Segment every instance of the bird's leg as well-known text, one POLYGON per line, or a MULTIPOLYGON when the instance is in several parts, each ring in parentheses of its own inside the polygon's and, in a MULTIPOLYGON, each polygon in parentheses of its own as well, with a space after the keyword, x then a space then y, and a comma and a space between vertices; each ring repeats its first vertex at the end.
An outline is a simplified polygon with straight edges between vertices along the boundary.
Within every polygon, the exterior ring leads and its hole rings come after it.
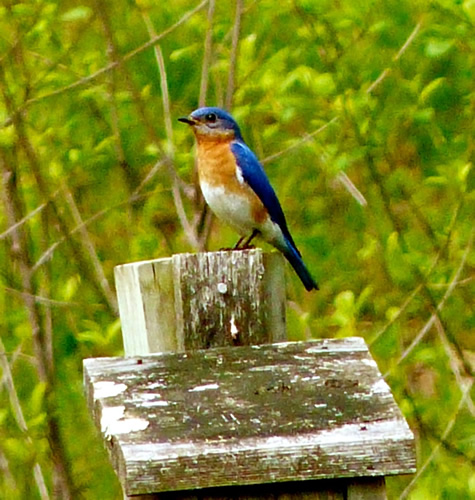
POLYGON ((233 248, 233 250, 237 250, 240 249, 240 246, 245 237, 246 236, 242 236, 238 241, 233 248))
POLYGON ((256 248, 252 245, 250 245, 251 241, 259 234, 259 231, 256 229, 254 229, 252 233, 249 237, 244 243, 241 248, 242 249, 249 249, 256 248))

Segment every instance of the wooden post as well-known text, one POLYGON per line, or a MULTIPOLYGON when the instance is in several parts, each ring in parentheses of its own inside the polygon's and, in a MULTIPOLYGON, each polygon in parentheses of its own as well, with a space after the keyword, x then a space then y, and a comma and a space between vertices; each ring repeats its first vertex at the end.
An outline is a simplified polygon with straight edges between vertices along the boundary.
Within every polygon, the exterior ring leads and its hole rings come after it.
POLYGON ((242 251, 227 251, 192 254, 177 254, 170 258, 125 264, 114 268, 125 351, 125 355, 142 355, 159 352, 171 352, 230 345, 251 345, 285 340, 285 283, 283 258, 279 252, 264 253, 259 249, 242 251))
POLYGON ((165 492, 182 492, 176 498, 280 498, 288 500, 310 498, 333 498, 353 500, 380 500, 385 498, 384 476, 415 472, 415 460, 413 436, 361 338, 346 338, 203 350, 190 353, 167 353, 142 357, 90 359, 84 362, 85 385, 89 408, 110 452, 112 461, 128 496, 165 492), (307 480, 325 480, 308 485, 307 480))
POLYGON ((89 409, 109 451, 127 499, 260 499, 296 500, 300 499, 385 500, 385 475, 413 473, 415 469, 413 436, 361 338, 354 338, 270 344, 285 339, 285 292, 283 258, 280 254, 251 250, 247 251, 176 255, 170 258, 118 266, 115 271, 126 357, 84 360, 84 381, 89 409))

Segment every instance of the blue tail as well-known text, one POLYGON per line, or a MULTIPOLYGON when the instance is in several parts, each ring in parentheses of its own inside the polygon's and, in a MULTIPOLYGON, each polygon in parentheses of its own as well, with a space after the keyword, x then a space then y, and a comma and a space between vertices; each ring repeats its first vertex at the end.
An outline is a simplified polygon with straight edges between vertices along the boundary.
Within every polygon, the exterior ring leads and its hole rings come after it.
POLYGON ((280 248, 286 258, 292 266, 296 273, 299 277, 305 287, 307 291, 315 290, 319 289, 318 285, 309 272, 305 265, 299 252, 295 246, 285 237, 286 248, 280 248))

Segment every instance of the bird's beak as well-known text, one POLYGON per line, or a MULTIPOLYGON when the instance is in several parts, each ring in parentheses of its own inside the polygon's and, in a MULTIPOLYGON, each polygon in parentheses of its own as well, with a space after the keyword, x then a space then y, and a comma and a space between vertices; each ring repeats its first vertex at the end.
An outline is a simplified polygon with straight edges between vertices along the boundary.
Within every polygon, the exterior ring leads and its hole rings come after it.
POLYGON ((197 124, 197 121, 189 116, 187 117, 182 117, 178 118, 178 121, 185 123, 192 126, 197 124))

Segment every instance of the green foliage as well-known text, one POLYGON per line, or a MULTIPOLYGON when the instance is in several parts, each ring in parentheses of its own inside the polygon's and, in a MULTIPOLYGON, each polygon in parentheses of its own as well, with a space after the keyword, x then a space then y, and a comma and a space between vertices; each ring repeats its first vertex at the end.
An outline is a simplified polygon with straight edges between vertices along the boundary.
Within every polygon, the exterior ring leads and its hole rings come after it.
POLYGON ((468 498, 474 496, 473 403, 469 396, 473 377, 473 255, 475 59, 475 1, 469 0, 342 2, 300 0, 244 2, 233 86, 229 82, 233 50, 234 2, 217 2, 211 23, 207 22, 207 5, 171 30, 198 2, 182 0, 171 2, 56 2, 52 0, 5 2, 0 8, 0 169, 2 176, 0 226, 0 354, 5 351, 0 392, 0 498, 41 498, 42 483, 34 466, 41 469, 44 487, 51 491, 55 480, 52 453, 67 465, 74 498, 120 498, 119 487, 87 413, 82 392, 81 359, 121 354, 120 328, 112 285, 114 265, 186 251, 232 245, 237 235, 219 223, 201 226, 203 205, 196 193, 191 133, 175 119, 195 108, 206 79, 208 105, 230 103, 247 141, 262 160, 283 205, 295 240, 322 290, 308 295, 292 272, 288 273, 288 328, 291 339, 363 335, 416 434, 420 474, 415 478, 388 479, 390 498, 468 498), (164 92, 156 53, 147 43, 154 34, 164 34, 158 41, 165 67, 168 98, 164 92), (190 228, 185 229, 176 205, 175 176, 190 228), (208 30, 213 44, 206 54, 205 40, 208 30), (50 434, 55 428, 59 434, 56 448, 50 434))

